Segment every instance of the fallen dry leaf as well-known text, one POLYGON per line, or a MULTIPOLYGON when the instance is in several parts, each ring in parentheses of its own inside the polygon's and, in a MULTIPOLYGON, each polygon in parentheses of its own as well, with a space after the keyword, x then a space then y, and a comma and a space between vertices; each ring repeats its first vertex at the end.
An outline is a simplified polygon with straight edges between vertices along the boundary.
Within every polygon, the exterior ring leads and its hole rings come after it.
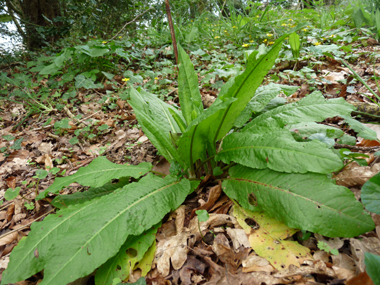
POLYGON ((333 177, 336 181, 336 185, 341 185, 346 187, 361 186, 366 182, 373 176, 380 171, 380 163, 375 164, 372 166, 359 166, 356 162, 352 162, 342 169, 343 170, 333 177))
POLYGON ((284 223, 278 221, 266 215, 262 212, 252 212, 244 209, 234 204, 233 213, 239 223, 249 237, 249 242, 251 246, 259 256, 266 258, 276 269, 281 270, 287 269, 292 265, 300 266, 304 260, 313 260, 308 248, 307 248, 294 241, 284 240, 294 234, 299 230, 287 227, 284 223), (259 226, 255 229, 250 226, 246 223, 247 218, 255 221, 259 226))
POLYGON ((17 231, 0 238, 0 246, 6 245, 11 243, 15 240, 16 240, 18 236, 18 232, 17 231))

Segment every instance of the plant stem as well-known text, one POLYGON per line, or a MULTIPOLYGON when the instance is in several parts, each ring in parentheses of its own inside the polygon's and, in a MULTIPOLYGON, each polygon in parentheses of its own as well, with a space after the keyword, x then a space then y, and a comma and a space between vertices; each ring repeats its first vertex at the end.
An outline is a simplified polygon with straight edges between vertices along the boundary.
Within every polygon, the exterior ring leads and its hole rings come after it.
MULTIPOLYGON (((358 80, 373 94, 380 102, 380 98, 367 84, 350 66, 342 59, 340 59, 343 64, 351 71, 356 78, 358 80)), ((379 103, 375 101, 375 100, 364 94, 362 95, 366 96, 366 97, 371 100, 378 105, 379 105, 379 103)))
POLYGON ((161 172, 151 170, 148 172, 150 172, 157 175, 164 177, 167 175, 161 172))

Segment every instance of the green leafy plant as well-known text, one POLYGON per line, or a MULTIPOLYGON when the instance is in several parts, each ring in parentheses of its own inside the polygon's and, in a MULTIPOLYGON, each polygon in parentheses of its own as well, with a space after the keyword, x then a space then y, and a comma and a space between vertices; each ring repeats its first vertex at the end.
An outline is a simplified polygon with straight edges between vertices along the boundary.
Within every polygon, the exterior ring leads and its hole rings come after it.
POLYGON ((325 252, 330 253, 334 255, 339 255, 339 251, 337 249, 333 249, 328 246, 328 244, 322 241, 318 241, 317 246, 319 249, 325 251, 325 252))
MULTIPOLYGON (((133 108, 143 131, 157 149, 171 164, 171 175, 162 178, 163 174, 151 171, 152 164, 142 163, 137 166, 119 165, 110 162, 104 157, 99 157, 73 175, 66 177, 58 177, 46 191, 39 193, 37 199, 44 199, 49 193, 58 194, 61 189, 74 182, 90 187, 86 192, 60 197, 54 203, 60 210, 54 215, 50 215, 41 222, 33 224, 29 236, 22 239, 12 253, 8 267, 2 278, 2 285, 23 280, 40 271, 44 270, 44 278, 41 284, 66 284, 93 271, 100 266, 105 269, 97 271, 95 280, 103 280, 99 284, 111 284, 115 278, 120 278, 116 269, 127 256, 129 247, 134 249, 136 260, 142 259, 148 247, 137 250, 131 245, 135 240, 142 241, 145 233, 157 225, 168 212, 175 210, 198 185, 205 174, 215 175, 215 180, 222 180, 224 192, 246 209, 263 211, 291 227, 332 237, 352 237, 374 229, 374 223, 350 190, 334 184, 327 174, 341 169, 344 165, 338 155, 318 140, 298 142, 285 125, 305 122, 319 122, 329 117, 349 115, 354 108, 342 98, 327 100, 317 91, 296 103, 284 105, 272 104, 277 92, 255 92, 274 63, 287 34, 277 40, 268 52, 260 55, 255 51, 249 55, 245 71, 224 84, 217 99, 208 109, 204 110, 193 65, 185 51, 179 46, 179 97, 181 110, 160 100, 157 96, 144 91, 131 88, 129 103, 133 108), (246 117, 237 128, 234 124, 248 104, 253 117, 246 117), (116 184, 111 182, 116 179, 120 181, 116 184)), ((128 275, 122 275, 124 281, 128 275)))
POLYGON ((300 56, 300 38, 298 34, 297 33, 293 33, 289 35, 289 43, 291 47, 293 57, 296 59, 298 59, 300 56))
POLYGON ((365 255, 365 259, 366 271, 367 273, 370 277, 375 285, 380 285, 380 256, 372 254, 373 253, 366 252, 365 255))

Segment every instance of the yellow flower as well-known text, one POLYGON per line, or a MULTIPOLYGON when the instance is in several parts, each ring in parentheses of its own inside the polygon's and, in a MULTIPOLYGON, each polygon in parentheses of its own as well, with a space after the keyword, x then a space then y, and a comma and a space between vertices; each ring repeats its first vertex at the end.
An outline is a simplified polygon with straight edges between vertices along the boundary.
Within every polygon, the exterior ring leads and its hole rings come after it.
POLYGON ((255 41, 251 40, 248 42, 252 43, 255 41))
POLYGON ((160 78, 156 77, 153 79, 157 80, 160 78))
POLYGON ((214 39, 216 39, 220 38, 220 36, 215 36, 214 39))
POLYGON ((238 27, 234 26, 232 28, 236 29, 238 27))
POLYGON ((193 22, 193 20, 190 21, 193 22))
POLYGON ((307 26, 307 28, 310 28, 310 26, 307 26))
POLYGON ((225 33, 227 33, 227 30, 224 30, 225 33))
POLYGON ((129 78, 123 78, 122 80, 123 82, 127 82, 131 79, 129 78))
POLYGON ((272 37, 273 35, 274 34, 267 33, 268 38, 269 37, 272 37))
POLYGON ((321 39, 326 40, 326 38, 324 37, 321 39))
POLYGON ((264 39, 263 42, 267 42, 267 39, 264 39))
POLYGON ((244 44, 241 46, 245 48, 249 47, 249 44, 244 44))
POLYGON ((329 38, 331 38, 335 37, 335 35, 330 35, 329 38))
POLYGON ((288 19, 288 21, 293 21, 293 19, 288 19))
POLYGON ((267 43, 270 45, 275 44, 273 43, 275 42, 271 41, 267 43))
POLYGON ((288 25, 284 23, 280 26, 286 26, 288 25))
POLYGON ((314 43, 314 45, 319 46, 317 45, 321 45, 321 43, 317 41, 317 42, 314 43))
POLYGON ((123 38, 121 37, 123 36, 119 36, 119 39, 123 38))
POLYGON ((258 15, 255 17, 259 18, 261 16, 258 15))
POLYGON ((102 44, 106 44, 108 42, 106 41, 102 41, 102 44))
POLYGON ((296 27, 296 25, 292 25, 291 27, 294 28, 292 27, 296 27))
POLYGON ((303 29, 301 30, 305 32, 309 30, 305 28, 306 29, 303 29))

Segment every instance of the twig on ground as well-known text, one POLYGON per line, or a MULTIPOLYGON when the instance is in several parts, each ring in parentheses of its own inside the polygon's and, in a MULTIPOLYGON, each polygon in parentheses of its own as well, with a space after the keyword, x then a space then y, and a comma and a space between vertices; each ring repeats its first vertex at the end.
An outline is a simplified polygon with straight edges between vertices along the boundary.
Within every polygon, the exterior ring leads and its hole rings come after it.
POLYGON ((372 151, 380 150, 380 146, 367 147, 355 146, 344 144, 336 144, 335 143, 334 148, 346 148, 355 150, 372 151))
POLYGON ((141 14, 137 16, 132 20, 131 21, 126 23, 112 38, 107 41, 108 42, 113 40, 124 30, 126 26, 134 22, 140 17, 142 16, 150 10, 154 8, 152 7, 146 10, 141 14))
POLYGON ((30 225, 34 222, 38 220, 52 212, 55 211, 55 208, 51 210, 37 218, 30 222, 22 226, 21 227, 14 230, 8 232, 0 236, 0 239, 10 234, 21 230, 28 227, 30 225))

